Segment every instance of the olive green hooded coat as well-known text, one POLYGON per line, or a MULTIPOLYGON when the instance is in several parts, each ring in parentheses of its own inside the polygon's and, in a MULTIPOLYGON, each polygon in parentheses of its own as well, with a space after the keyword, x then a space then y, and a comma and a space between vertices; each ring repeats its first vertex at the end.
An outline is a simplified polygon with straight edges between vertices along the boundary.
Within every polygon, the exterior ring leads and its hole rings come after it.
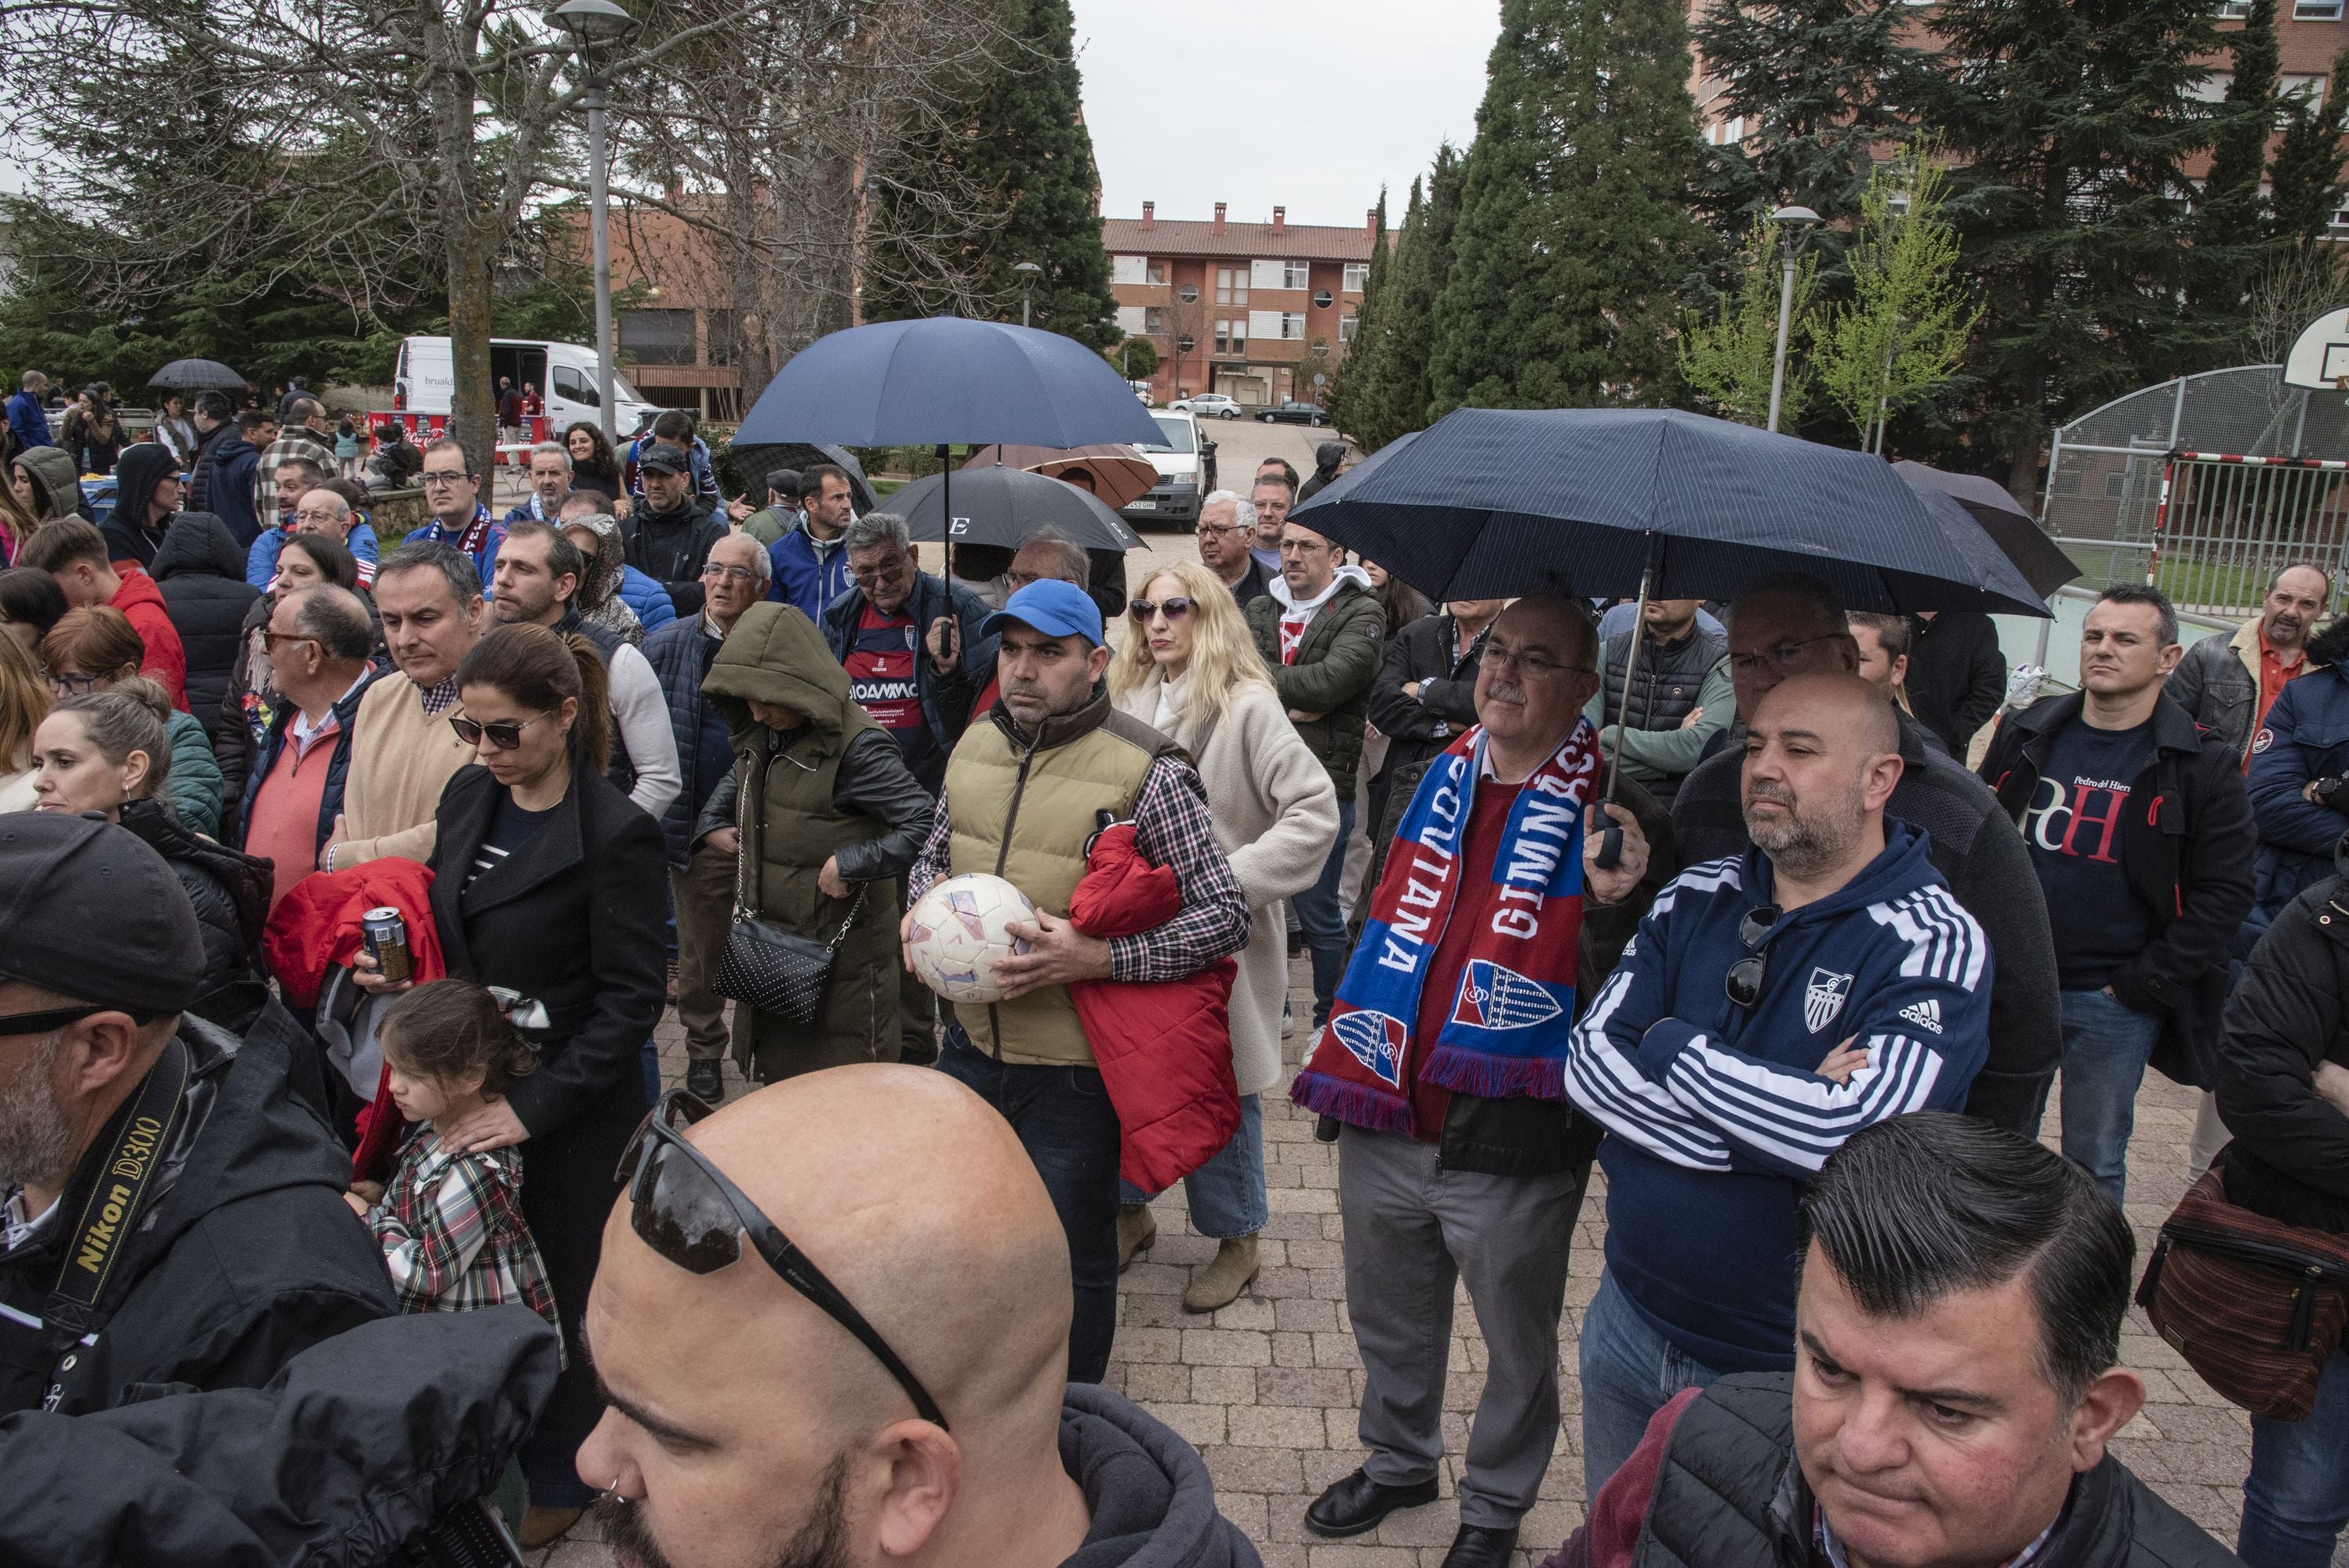
POLYGON ((737 758, 735 772, 713 798, 702 826, 741 810, 741 864, 749 869, 752 906, 761 916, 801 934, 830 942, 848 921, 854 901, 823 893, 817 879, 827 859, 836 858, 840 876, 865 892, 835 961, 825 1020, 812 1030, 737 1003, 733 1040, 738 1064, 767 1081, 848 1062, 896 1059, 898 1047, 899 907, 895 879, 911 864, 929 830, 932 807, 906 770, 895 742, 852 698, 849 678, 812 622, 793 606, 768 602, 747 610, 715 657, 702 687, 729 725, 737 758), (784 707, 806 717, 796 729, 777 732, 750 717, 750 699, 784 707))

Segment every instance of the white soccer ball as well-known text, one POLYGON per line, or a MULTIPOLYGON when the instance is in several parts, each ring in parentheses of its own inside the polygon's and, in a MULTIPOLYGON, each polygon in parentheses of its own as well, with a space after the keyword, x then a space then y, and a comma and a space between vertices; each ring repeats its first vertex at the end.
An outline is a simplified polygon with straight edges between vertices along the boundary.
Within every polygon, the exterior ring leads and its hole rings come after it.
POLYGON ((953 1003, 988 1004, 1000 999, 1003 988, 995 979, 995 965, 1004 956, 1029 952, 1029 943, 1009 934, 1006 928, 1012 922, 1035 923, 1036 910, 1029 899, 1009 881, 988 873, 965 873, 938 882, 914 906, 905 945, 916 975, 936 994, 953 1003))

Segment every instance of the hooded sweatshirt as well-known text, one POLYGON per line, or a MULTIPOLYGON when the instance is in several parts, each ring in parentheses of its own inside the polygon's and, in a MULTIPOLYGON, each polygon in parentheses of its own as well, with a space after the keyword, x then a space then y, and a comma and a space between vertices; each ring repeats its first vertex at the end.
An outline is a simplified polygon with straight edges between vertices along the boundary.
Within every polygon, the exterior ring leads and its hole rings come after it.
POLYGON ((178 463, 166 447, 152 441, 135 444, 123 450, 116 464, 117 497, 112 513, 101 531, 109 544, 110 559, 129 562, 150 569, 171 519, 157 526, 148 523, 148 511, 158 482, 177 473, 178 463))
POLYGON ((1096 1385, 1071 1383, 1064 1395, 1059 1445, 1062 1467, 1083 1491, 1092 1525, 1081 1546, 1061 1563, 1061 1568, 1260 1568, 1260 1555, 1239 1527, 1218 1513, 1206 1462, 1183 1439, 1125 1398, 1096 1385))
POLYGON ((80 516, 81 494, 74 461, 63 448, 53 446, 28 449, 17 454, 15 460, 30 473, 47 498, 47 507, 36 523, 80 516))
POLYGON ((562 526, 585 528, 596 537, 596 548, 587 565, 586 579, 577 590, 576 603, 583 620, 605 629, 634 645, 642 645, 647 628, 619 592, 626 568, 624 559, 625 547, 617 520, 607 514, 588 514, 562 526))
POLYGON ((1847 1137, 1881 1119, 1922 1109, 1959 1111, 1985 1054, 1992 964, 1987 941, 1930 862, 1927 838, 1906 822, 1885 819, 1886 848, 1836 892, 1775 917, 1750 945, 1739 934, 1750 913, 1775 906, 1775 869, 1760 849, 1692 867, 1662 890, 1572 1036, 1565 1083, 1569 1099, 1609 1131, 1599 1156, 1608 1177, 1607 1269, 1643 1319, 1703 1367, 1717 1373, 1791 1368, 1799 1193, 1847 1137), (1764 959, 1760 998, 1749 1008, 1729 999, 1727 972, 1751 954, 1764 959), (1868 1061, 1840 1085, 1815 1070, 1846 1040, 1867 1049, 1868 1061))
POLYGON ((172 518, 150 566, 187 658, 187 682, 191 708, 215 737, 228 722, 220 711, 242 639, 243 621, 260 593, 243 579, 245 552, 239 548, 225 522, 211 512, 184 511, 172 518))
POLYGON ((1268 590, 1279 605, 1279 640, 1282 664, 1292 663, 1295 650, 1317 614, 1338 595, 1344 584, 1350 583, 1368 593, 1373 589, 1368 576, 1361 568, 1350 564, 1337 568, 1330 583, 1319 593, 1308 600, 1298 601, 1284 576, 1276 575, 1268 582, 1268 590))

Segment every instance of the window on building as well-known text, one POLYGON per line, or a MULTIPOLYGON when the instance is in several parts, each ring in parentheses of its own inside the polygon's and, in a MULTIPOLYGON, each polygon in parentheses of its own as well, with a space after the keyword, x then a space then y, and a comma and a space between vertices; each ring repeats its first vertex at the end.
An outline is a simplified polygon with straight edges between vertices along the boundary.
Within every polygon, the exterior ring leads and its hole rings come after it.
POLYGON ((2200 82, 2185 88, 2184 96, 2190 99, 2215 104, 2222 102, 2230 85, 2232 72, 2221 70, 2213 70, 2207 73, 2200 82))
POLYGON ((1143 330, 1146 335, 1164 335, 1166 330, 1164 307, 1149 306, 1144 309, 1143 330))
POLYGON ((659 366, 684 366, 695 364, 695 313, 689 309, 640 309, 621 312, 616 325, 620 350, 639 364, 659 366))
POLYGON ((2287 73, 2280 74, 2276 92, 2279 99, 2298 98, 2312 108, 2321 106, 2325 96, 2328 77, 2323 73, 2287 73))
POLYGON ((1369 263, 1348 263, 1344 264, 1341 286, 1343 292, 1361 293, 1366 290, 1370 266, 1369 263))
POLYGON ((1283 312, 1280 318, 1281 329, 1280 335, 1285 340, 1303 340, 1306 335, 1306 315, 1301 312, 1283 312))
POLYGON ((1309 269, 1308 263, 1290 261, 1283 263, 1282 287, 1292 289, 1302 289, 1309 286, 1309 269))
POLYGON ((1136 254, 1116 254, 1112 257, 1113 284, 1140 285, 1147 280, 1147 257, 1136 254))
POLYGON ((1243 355, 1247 352, 1247 330, 1246 317, 1216 320, 1214 325, 1216 354, 1243 355))
POLYGON ((1151 284, 1163 284, 1167 281, 1166 271, 1166 263, 1164 260, 1153 258, 1148 261, 1146 266, 1146 282, 1151 284))
POLYGON ((1216 285, 1215 303, 1221 304, 1247 304, 1248 274, 1245 268, 1219 267, 1216 273, 1216 285))
POLYGON ((2293 14, 2294 20, 2328 21, 2341 21, 2344 15, 2344 0, 2296 0, 2293 14))
POLYGON ((2215 15, 2222 19, 2248 19, 2251 7, 2251 0, 2218 0, 2213 8, 2215 15))
POLYGON ((2349 237, 2349 207, 2343 207, 2333 213, 2327 228, 2328 236, 2336 239, 2349 237))
POLYGON ((705 335, 707 363, 715 366, 730 366, 736 362, 738 313, 730 309, 712 309, 706 312, 705 335))
POLYGON ((1338 336, 1340 342, 1350 344, 1354 338, 1358 317, 1356 314, 1351 312, 1343 312, 1340 317, 1338 336))

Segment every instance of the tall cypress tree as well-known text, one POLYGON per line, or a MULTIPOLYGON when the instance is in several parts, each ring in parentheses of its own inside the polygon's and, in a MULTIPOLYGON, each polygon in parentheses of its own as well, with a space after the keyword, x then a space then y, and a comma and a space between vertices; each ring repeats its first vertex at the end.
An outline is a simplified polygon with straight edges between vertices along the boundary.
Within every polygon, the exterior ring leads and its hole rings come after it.
POLYGON ((1464 158, 1447 143, 1439 148, 1422 201, 1416 193, 1396 242, 1381 308, 1381 347, 1361 385, 1360 421, 1347 432, 1374 449, 1400 435, 1423 428, 1431 420, 1430 364, 1433 343, 1435 302, 1450 275, 1464 176, 1464 158))
POLYGON ((2192 298, 2199 308, 2230 310, 2240 303, 2271 247, 2262 213, 2261 185, 2267 161, 2268 141, 2274 129, 2280 56, 2276 28, 2277 0, 2252 0, 2250 15, 2231 38, 2233 74, 2213 129, 2212 160, 2197 206, 2193 231, 2195 286, 2192 298))
MULTIPOLYGON (((1742 139, 1708 150, 1701 203, 1723 237, 1743 241, 1751 222, 1779 204, 1809 205, 1832 225, 1856 218, 1867 192, 1878 145, 1907 139, 1912 123, 1904 111, 1929 65, 1926 53, 1900 41, 1906 0, 1778 0, 1774 5, 1713 0, 1692 30, 1706 75, 1721 86, 1710 107, 1716 119, 1744 120, 1742 139)), ((1820 237, 1832 244, 1837 231, 1831 227, 1820 237)))
POLYGON ((1068 0, 1003 0, 1002 26, 1009 42, 999 67, 976 75, 949 121, 964 130, 906 153, 953 170, 969 191, 999 215, 999 222, 968 236, 913 240, 936 221, 901 208, 897 186, 882 183, 874 259, 861 298, 864 319, 882 320, 937 314, 967 299, 984 314, 1016 322, 1020 315, 1024 276, 1011 268, 1028 261, 1044 269, 1027 290, 1032 325, 1067 335, 1099 349, 1117 340, 1110 266, 1096 210, 1098 177, 1090 134, 1081 117, 1081 75, 1072 57, 1073 19, 1068 0), (947 252, 947 278, 912 252, 947 252))
MULTIPOLYGON (((1334 428, 1351 433, 1355 428, 1364 386, 1378 375, 1377 361, 1385 346, 1385 300, 1390 291, 1393 266, 1387 240, 1387 192, 1383 187, 1375 211, 1372 253, 1350 344, 1333 377, 1326 401, 1334 428)), ((1415 176, 1412 186, 1408 211, 1415 213, 1420 202, 1420 182, 1415 176)))
POLYGON ((1532 407, 1663 403, 1672 392, 1677 294, 1703 241, 1687 209, 1701 150, 1690 93, 1685 24, 1680 0, 1506 0, 1474 145, 1468 153, 1452 273, 1436 303, 1431 405, 1434 415, 1465 405, 1532 407))
POLYGON ((2211 344, 2210 325, 2184 302, 2190 265, 2185 161, 2210 141, 2211 118, 2191 94, 2220 44, 2208 0, 2128 0, 2127 4, 2081 5, 2060 0, 1972 0, 1940 6, 1933 20, 1946 45, 1940 71, 1919 108, 1945 135, 1953 167, 1951 213, 1962 223, 1963 267, 1976 278, 1987 315, 1967 368, 1976 384, 1965 423, 1971 438, 2006 465, 2010 490, 2032 491, 2049 427, 2120 394, 2199 366, 2211 344))
POLYGON ((2325 241, 2327 229, 2349 191, 2344 185, 2341 148, 2345 119, 2349 119, 2349 83, 2344 83, 2339 73, 2349 68, 2349 49, 2344 49, 2333 61, 2326 98, 2320 106, 2295 101, 2271 168, 2274 226, 2278 239, 2303 250, 2325 241))

